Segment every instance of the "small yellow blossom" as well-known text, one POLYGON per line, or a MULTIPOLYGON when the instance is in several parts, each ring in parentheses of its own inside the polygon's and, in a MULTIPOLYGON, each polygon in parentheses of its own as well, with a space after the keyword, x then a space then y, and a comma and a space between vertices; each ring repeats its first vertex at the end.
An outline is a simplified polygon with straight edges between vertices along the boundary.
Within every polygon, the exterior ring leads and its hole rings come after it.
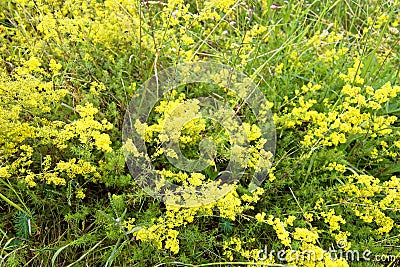
POLYGON ((76 198, 80 199, 84 199, 86 195, 85 194, 82 188, 80 188, 76 190, 76 198))
POLYGON ((255 219, 259 222, 264 222, 264 219, 266 215, 263 211, 262 213, 258 213, 255 215, 255 219))
POLYGON ((50 62, 49 67, 50 65, 50 69, 53 73, 54 74, 58 74, 58 72, 62 67, 63 66, 59 63, 58 63, 53 59, 51 59, 50 62))

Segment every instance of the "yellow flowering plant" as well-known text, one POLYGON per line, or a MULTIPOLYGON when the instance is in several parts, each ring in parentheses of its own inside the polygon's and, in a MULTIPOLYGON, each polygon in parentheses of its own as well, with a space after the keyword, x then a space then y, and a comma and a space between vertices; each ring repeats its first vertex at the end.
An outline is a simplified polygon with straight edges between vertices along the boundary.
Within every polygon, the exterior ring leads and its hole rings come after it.
POLYGON ((264 266, 273 264, 303 266, 395 266, 399 259, 400 169, 399 165, 400 135, 399 24, 398 1, 200 1, 168 0, 164 1, 92 0, 5 0, 0 2, 0 206, 0 266, 162 266, 167 264, 264 266), (182 80, 196 72, 210 76, 210 80, 176 86, 157 101, 144 122, 140 116, 131 125, 143 142, 144 148, 121 138, 130 104, 149 79, 160 86, 163 71, 179 68, 182 80), (166 190, 164 202, 143 190, 141 182, 150 172, 131 173, 125 154, 129 153, 136 162, 151 162, 159 179, 153 181, 157 190, 170 183, 185 189, 178 197, 166 190), (270 140, 263 135, 270 108, 276 128, 276 151, 272 162, 272 151, 264 149, 270 140), (239 180, 227 187, 212 184, 225 174, 231 160, 242 174, 239 180), (231 67, 210 75, 206 68, 195 69, 179 67, 203 62, 214 62, 231 67), (256 85, 266 101, 254 103, 246 86, 251 83, 256 85), (247 78, 240 83, 231 74, 230 69, 244 73, 247 78), (253 184, 253 178, 264 166, 268 169, 259 180, 264 183, 253 184), (210 201, 199 205, 197 196, 202 194, 210 201), (200 159, 208 167, 201 169, 192 163, 200 159), (213 117, 202 117, 210 110, 214 110, 213 117), (181 155, 189 160, 180 165, 181 155), (258 117, 251 111, 254 107, 259 111, 258 117), (207 109, 211 100, 218 103, 207 109), (188 205, 178 205, 183 198, 188 205))

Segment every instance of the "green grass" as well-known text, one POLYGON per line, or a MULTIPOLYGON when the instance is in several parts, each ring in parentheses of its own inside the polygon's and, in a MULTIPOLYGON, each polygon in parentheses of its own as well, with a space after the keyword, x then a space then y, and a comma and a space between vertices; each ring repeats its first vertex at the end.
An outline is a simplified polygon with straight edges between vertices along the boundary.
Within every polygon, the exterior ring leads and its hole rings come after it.
MULTIPOLYGON (((381 134, 370 125, 366 133, 346 133, 346 141, 332 146, 323 146, 320 141, 308 146, 302 143, 306 135, 322 126, 295 113, 302 100, 316 100, 309 110, 328 115, 335 111, 340 115, 346 113, 345 104, 350 102, 341 91, 346 82, 339 78, 340 73, 347 74, 357 57, 363 65, 359 76, 365 80, 363 85, 357 84, 354 76, 348 84, 362 88, 359 94, 368 97, 365 87, 370 86, 376 91, 389 81, 392 86, 399 85, 399 40, 400 6, 398 1, 237 1, 226 9, 214 8, 216 15, 204 11, 204 1, 186 1, 191 19, 187 21, 178 14, 185 11, 185 6, 174 6, 175 14, 169 13, 167 2, 111 1, 46 1, 25 5, 10 0, 0 1, 0 125, 0 168, 6 167, 11 175, 0 176, 0 266, 244 266, 253 262, 234 249, 234 245, 224 249, 224 243, 238 237, 244 250, 260 249, 279 250, 285 248, 271 224, 256 222, 255 216, 262 212, 284 221, 290 214, 296 217, 294 227, 287 227, 291 233, 295 228, 320 229, 317 246, 327 249, 337 246, 329 224, 321 214, 333 209, 347 221, 340 225, 342 231, 350 232, 351 250, 371 250, 372 255, 394 255, 387 261, 349 261, 349 266, 396 266, 399 262, 399 199, 400 185, 392 187, 397 196, 386 209, 378 209, 395 223, 388 233, 379 234, 376 218, 368 224, 355 214, 355 209, 365 205, 367 199, 377 206, 385 196, 383 191, 371 196, 357 198, 339 190, 349 182, 348 177, 353 174, 371 175, 380 180, 379 186, 400 174, 399 159, 400 148, 395 145, 399 138, 400 97, 393 96, 378 109, 357 108, 369 115, 371 123, 394 116, 397 120, 387 126, 393 133, 381 134), (252 209, 238 212, 234 221, 223 216, 216 206, 212 216, 196 213, 193 222, 173 228, 178 231, 179 252, 175 254, 156 242, 136 240, 134 234, 143 227, 150 227, 167 214, 167 205, 146 194, 130 175, 123 156, 121 134, 125 110, 138 87, 154 74, 179 63, 199 60, 210 60, 231 66, 249 76, 273 105, 271 109, 275 116, 277 140, 273 166, 276 179, 262 184, 264 191, 252 209), (45 124, 41 119, 49 120, 52 128, 58 120, 64 125, 80 120, 76 105, 93 104, 99 111, 93 118, 98 121, 105 119, 113 125, 112 129, 103 131, 111 138, 113 152, 105 152, 80 141, 78 134, 66 142, 67 148, 62 150, 52 143, 59 133, 48 139, 39 135, 45 124), (31 188, 24 182, 29 170, 36 174, 45 172, 43 162, 46 154, 53 158, 49 172, 57 171, 55 164, 75 158, 91 163, 99 174, 97 178, 82 173, 70 178, 66 172, 60 172, 60 177, 65 179, 66 185, 47 184, 45 178, 36 178, 37 185, 31 188), (67 94, 59 99, 45 99, 45 90, 37 86, 29 87, 29 74, 42 82, 51 82, 54 90, 67 90, 67 94), (25 76, 19 72, 31 57, 39 58, 41 71, 32 70, 25 76), (23 122, 33 127, 36 135, 20 139, 16 130, 23 122), (346 172, 330 171, 325 167, 334 162, 345 165, 346 172), (302 92, 302 86, 309 83, 322 85, 321 90, 302 92), (51 109, 44 113, 28 100, 41 101, 51 109), (51 72, 51 59, 63 65, 58 74, 51 72), (22 144, 33 147, 33 154, 24 159, 22 144), (122 222, 135 217, 134 227, 128 231, 122 222), (329 33, 341 34, 342 39, 328 41, 329 33), (14 107, 21 108, 16 118, 8 117, 14 107), (93 82, 104 84, 104 89, 91 90, 93 82), (76 198, 76 191, 84 188, 85 199, 76 198), (320 210, 315 207, 320 198, 325 199, 320 210), (320 43, 311 44, 310 39, 323 38, 320 43), (342 48, 349 49, 343 56, 336 53, 342 48), (305 218, 306 213, 314 215, 312 223, 305 218), (266 27, 257 35, 255 25, 266 27), (26 83, 12 84, 20 76, 26 83), (193 43, 185 43, 184 36, 192 37, 193 43), (53 26, 49 15, 58 16, 53 26), (233 258, 229 259, 225 251, 232 251, 233 258), (292 127, 287 124, 296 120, 300 121, 292 127), (387 20, 379 21, 383 14, 387 14, 387 20), (198 15, 211 16, 200 21, 198 15), (337 51, 324 57, 332 48, 337 51), (388 144, 387 148, 381 145, 382 140, 388 144), (179 20, 175 26, 174 15, 179 20), (374 148, 378 156, 373 158, 374 148), (278 67, 282 62, 282 73, 278 67)), ((217 93, 226 101, 230 100, 222 89, 204 84, 195 84, 176 89, 190 98, 217 93)), ((248 174, 240 183, 239 196, 248 193, 248 174)), ((245 121, 255 122, 247 107, 238 115, 245 121)), ((155 162, 158 167, 174 170, 164 157, 155 162)), ((185 154, 198 156, 197 146, 185 148, 185 154)), ((302 241, 292 240, 290 249, 300 249, 302 241)), ((155 139, 149 145, 148 151, 156 151, 155 139)), ((221 160, 217 171, 223 170, 225 161, 221 160)), ((158 118, 153 111, 151 121, 155 124, 158 118)), ((287 263, 275 259, 277 267, 287 263)), ((336 130, 332 128, 321 140, 336 130)))

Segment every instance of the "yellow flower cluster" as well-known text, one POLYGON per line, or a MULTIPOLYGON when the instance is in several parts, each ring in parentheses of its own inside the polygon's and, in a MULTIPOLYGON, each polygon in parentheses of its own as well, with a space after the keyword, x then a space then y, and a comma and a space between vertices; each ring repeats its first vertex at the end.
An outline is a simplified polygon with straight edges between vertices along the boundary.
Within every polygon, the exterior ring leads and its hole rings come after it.
MULTIPOLYGON (((400 91, 400 86, 391 86, 390 82, 385 83, 382 87, 375 89, 370 86, 359 87, 350 85, 355 74, 351 74, 345 79, 348 83, 343 86, 341 90, 341 94, 343 102, 334 106, 326 103, 329 113, 317 111, 314 107, 316 100, 311 98, 307 100, 304 98, 310 98, 315 91, 321 89, 320 85, 314 85, 310 84, 302 86, 302 92, 298 91, 296 93, 297 102, 288 103, 293 109, 284 108, 284 115, 279 116, 275 115, 276 124, 291 128, 307 123, 311 123, 307 130, 301 143, 305 146, 314 146, 318 145, 329 146, 335 146, 345 143, 351 134, 368 134, 373 138, 392 133, 390 127, 396 120, 396 116, 392 116, 378 115, 374 112, 370 112, 370 109, 375 110, 382 108, 381 104, 396 98, 400 91)), ((361 64, 357 59, 355 65, 361 64)), ((357 67, 353 67, 353 72, 357 67)), ((391 155, 395 155, 393 151, 391 155)))
POLYGON ((237 215, 241 213, 244 209, 245 208, 241 205, 242 203, 236 190, 231 190, 227 195, 222 198, 216 203, 216 207, 218 207, 220 216, 224 218, 226 218, 230 219, 234 221, 235 220, 237 215))
MULTIPOLYGON (((32 56, 17 68, 14 74, 8 75, 1 69, 0 74, 0 97, 2 104, 0 108, 0 142, 4 159, 5 167, 2 167, 1 176, 8 177, 12 175, 23 178, 28 187, 35 187, 40 182, 61 186, 66 184, 68 179, 87 179, 95 182, 100 176, 95 165, 85 160, 66 156, 67 161, 60 160, 56 151, 66 150, 75 138, 91 147, 95 145, 97 149, 107 152, 112 151, 109 135, 102 132, 113 127, 105 119, 101 123, 93 118, 99 112, 93 105, 88 103, 84 106, 77 105, 75 110, 80 114, 80 119, 71 119, 69 123, 62 122, 65 118, 50 116, 46 114, 57 114, 62 107, 59 103, 70 93, 65 89, 61 89, 58 78, 54 76, 61 70, 62 66, 53 59, 48 62, 48 70, 46 70, 44 62, 37 57, 32 56), (37 156, 42 157, 40 168, 32 164, 37 156), (51 147, 52 154, 47 154, 46 147, 51 147)), ((83 189, 76 190, 76 197, 81 199, 85 197, 83 189)))
MULTIPOLYGON (((354 157, 360 151, 352 144, 363 137, 366 146, 375 143, 366 157, 372 163, 361 171, 368 172, 374 163, 386 164, 396 161, 400 151, 400 134, 395 127, 398 116, 394 116, 400 91, 400 85, 374 78, 374 62, 357 52, 357 48, 346 41, 366 41, 365 47, 376 47, 377 60, 383 70, 385 61, 397 60, 396 47, 387 40, 398 35, 399 15, 394 20, 392 14, 384 13, 368 18, 366 27, 357 36, 342 27, 335 21, 323 30, 313 33, 311 28, 290 37, 282 25, 290 25, 283 16, 277 21, 273 14, 283 14, 285 6, 268 6, 268 1, 262 1, 263 11, 256 13, 247 2, 213 0, 189 2, 178 0, 162 1, 96 0, 76 0, 54 1, 49 5, 31 0, 15 0, 12 5, 24 12, 15 16, 12 29, 0 24, 0 51, 6 67, 0 69, 0 116, 1 178, 17 177, 32 188, 41 183, 53 186, 76 185, 75 198, 84 199, 88 190, 81 187, 84 182, 97 182, 101 177, 101 169, 108 164, 104 161, 94 162, 99 156, 114 156, 109 132, 114 128, 105 118, 104 101, 112 94, 98 76, 108 71, 121 70, 121 65, 128 62, 137 66, 140 75, 145 68, 156 71, 167 62, 173 64, 211 58, 233 63, 235 68, 254 72, 253 81, 271 74, 271 83, 280 91, 291 73, 301 73, 301 80, 305 82, 282 96, 271 96, 277 110, 276 123, 283 136, 287 130, 302 139, 299 149, 312 152, 318 149, 332 150, 351 149, 354 157), (289 40, 275 51, 265 53, 265 43, 274 43, 280 38, 289 40), (80 68, 87 69, 90 74, 81 81, 80 68), (82 65, 71 75, 71 65, 77 62, 82 65), (77 81, 89 92, 74 87, 77 81), (325 68, 332 69, 332 73, 320 70, 325 68), (265 65, 256 66, 265 59, 265 65), (381 34, 389 26, 389 31, 381 34)), ((208 129, 217 129, 211 138, 220 149, 219 156, 227 161, 229 136, 200 116, 200 103, 194 100, 186 101, 186 95, 172 91, 154 110, 156 120, 151 126, 136 120, 135 127, 154 151, 153 158, 159 159, 163 153, 172 158, 178 157, 175 151, 161 147, 161 142, 179 141, 182 149, 188 150, 199 143, 208 129), (199 117, 186 123, 186 116, 199 117)), ((389 217, 400 208, 400 179, 394 176, 384 181, 370 175, 346 175, 346 169, 355 173, 358 167, 354 162, 334 158, 316 167, 312 163, 322 160, 318 157, 312 159, 307 177, 321 170, 336 171, 335 175, 347 180, 339 190, 344 197, 347 207, 362 220, 377 227, 377 234, 388 234, 395 226, 396 221, 389 217)), ((180 251, 179 228, 195 221, 196 216, 216 216, 234 221, 246 211, 254 209, 254 203, 259 202, 265 192, 260 188, 251 193, 240 193, 236 188, 214 203, 202 207, 182 208, 167 204, 165 212, 145 227, 133 234, 137 240, 154 242, 160 249, 164 248, 175 254, 180 251)), ((279 218, 262 211, 255 211, 254 220, 271 225, 281 243, 289 249, 302 243, 296 254, 308 250, 315 251, 322 262, 295 261, 288 256, 288 263, 310 266, 348 266, 343 259, 332 260, 316 243, 326 233, 337 241, 346 240, 350 234, 343 229, 347 221, 335 209, 323 210, 324 199, 320 198, 311 212, 302 214, 307 223, 325 223, 329 229, 325 232, 314 227, 306 228, 294 227, 295 217, 279 218)), ((262 138, 260 127, 251 123, 242 123, 250 144, 248 162, 239 162, 255 171, 271 165, 272 154, 262 149, 267 141, 262 138)), ((187 173, 164 169, 157 171, 163 178, 186 186, 199 187, 210 181, 206 175, 197 172, 187 173)), ((234 235, 223 243, 223 254, 232 261, 235 251, 243 258, 258 261, 256 249, 247 249, 251 245, 234 235)), ((224 71, 214 76, 214 82, 221 85, 230 73, 224 71)), ((131 141, 123 145, 136 156, 143 156, 131 141)), ((123 222, 125 229, 132 230, 137 222, 132 218, 123 222)), ((276 180, 275 167, 269 170, 269 182, 276 180)), ((228 98, 226 102, 234 107, 237 103, 236 99, 228 98)), ((209 164, 217 172, 218 159, 209 164)), ((243 88, 238 97, 243 97, 247 92, 243 88)), ((297 3, 287 8, 303 7, 297 3)), ((226 97, 233 97, 232 92, 227 92, 226 97)), ((253 217, 243 216, 245 220, 253 217)))
POLYGON ((347 222, 340 216, 342 215, 335 215, 335 211, 334 209, 330 209, 327 213, 325 212, 321 212, 321 214, 320 214, 324 219, 325 222, 329 224, 329 231, 331 232, 336 231, 340 231, 340 224, 344 224, 347 222))
POLYGON ((304 228, 295 228, 295 231, 292 233, 293 239, 298 240, 303 242, 315 244, 317 241, 319 237, 318 232, 309 230, 304 228))
MULTIPOLYGON (((345 258, 332 258, 331 254, 316 244, 319 240, 321 231, 316 228, 309 229, 297 227, 291 232, 287 228, 292 227, 296 218, 295 216, 289 216, 283 221, 271 215, 265 220, 266 213, 262 212, 257 214, 254 218, 259 222, 265 222, 273 227, 275 232, 282 243, 289 248, 285 256, 287 261, 292 265, 301 266, 349 266, 345 258), (296 240, 301 241, 301 246, 297 249, 292 248, 292 240, 296 240), (307 254, 311 252, 311 255, 307 254)), ((224 242, 224 254, 230 259, 234 258, 232 251, 238 252, 242 256, 249 255, 250 257, 253 250, 245 250, 243 247, 243 242, 239 239, 234 237, 224 242)), ((323 212, 320 215, 325 218, 326 222, 331 223, 334 229, 338 229, 338 222, 343 223, 343 219, 339 216, 334 214, 334 210, 330 210, 327 214, 323 212)), ((346 242, 348 234, 350 233, 338 231, 338 233, 333 233, 330 228, 330 232, 337 242, 346 242)), ((258 253, 258 258, 253 258, 257 263, 270 264, 274 262, 274 257, 268 257, 268 255, 263 255, 264 259, 261 260, 258 253)), ((351 245, 350 241, 344 249, 344 250, 348 250, 351 245)), ((310 218, 312 214, 304 215, 310 218)), ((248 240, 248 242, 252 242, 252 240, 248 240)))
POLYGON ((334 162, 331 162, 326 168, 327 170, 332 171, 334 170, 338 172, 343 173, 346 171, 346 166, 342 164, 334 162))
POLYGON ((288 225, 292 226, 294 218, 295 217, 291 217, 287 220, 282 222, 279 218, 274 218, 274 216, 270 215, 266 222, 274 228, 275 232, 283 245, 288 246, 291 244, 290 232, 289 232, 284 228, 288 225))
MULTIPOLYGON (((168 249, 175 254, 179 252, 179 243, 178 236, 179 232, 174 229, 183 225, 193 222, 194 218, 197 213, 213 214, 212 210, 213 206, 208 206, 188 208, 182 208, 180 207, 167 205, 167 210, 164 216, 157 219, 155 224, 149 227, 143 227, 138 231, 133 233, 133 234, 137 240, 146 241, 150 241, 155 243, 159 249, 163 248, 168 249)), ((131 223, 128 225, 131 229, 135 226, 131 223)))
POLYGON ((92 103, 86 103, 84 107, 79 105, 75 108, 82 118, 65 125, 59 132, 56 137, 55 142, 58 148, 63 149, 67 148, 66 142, 75 137, 79 137, 79 141, 83 144, 85 144, 92 148, 94 144, 99 150, 106 152, 112 152, 111 146, 110 148, 111 143, 109 135, 101 132, 101 131, 110 130, 113 126, 105 119, 100 122, 94 119, 94 115, 98 113, 98 109, 94 107, 92 103))
MULTIPOLYGON (((219 217, 228 219, 235 221, 237 216, 241 214, 245 210, 249 210, 254 208, 248 204, 252 202, 256 203, 264 192, 262 188, 257 188, 252 195, 244 195, 240 197, 235 187, 234 189, 230 191, 223 197, 217 201, 203 206, 187 208, 176 206, 167 205, 167 210, 164 216, 160 217, 156 220, 156 223, 149 227, 146 227, 132 234, 139 240, 156 242, 154 243, 160 248, 164 247, 174 253, 178 253, 179 249, 178 231, 174 229, 192 222, 196 215, 214 216, 217 211, 219 217), (242 200, 248 203, 244 206, 242 200)), ((285 222, 285 223, 293 224, 294 217, 285 222)), ((248 251, 243 251, 243 254, 250 255, 248 251)), ((134 226, 130 223, 131 230, 134 226)), ((254 260, 256 255, 253 250, 254 260)))
POLYGON ((348 68, 348 73, 346 74, 340 73, 338 77, 344 81, 350 83, 360 84, 360 85, 364 84, 364 79, 360 77, 362 69, 364 66, 363 62, 362 64, 359 58, 355 58, 354 61, 353 67, 352 68, 348 68))
MULTIPOLYGON (((162 116, 156 121, 158 122, 149 126, 145 123, 141 123, 137 119, 135 126, 136 131, 143 137, 146 142, 154 142, 158 143, 174 140, 179 136, 179 141, 183 144, 183 148, 186 145, 194 144, 201 140, 201 132, 205 130, 206 126, 206 120, 201 118, 199 111, 200 108, 197 101, 184 101, 186 95, 182 94, 178 96, 176 91, 172 90, 169 94, 166 95, 166 100, 162 100, 157 107, 155 107, 154 111, 162 116), (188 117, 190 118, 199 117, 199 119, 191 120, 186 123, 188 117)), ((164 151, 158 151, 159 155, 164 151)))
POLYGON ((251 141, 257 140, 257 139, 261 137, 261 131, 259 127, 255 124, 250 125, 250 124, 245 122, 244 124, 243 122, 243 126, 246 132, 248 140, 251 141))
POLYGON ((334 31, 329 32, 328 30, 323 30, 322 34, 321 31, 317 31, 314 36, 311 37, 308 41, 308 45, 312 45, 318 48, 318 47, 322 47, 325 45, 339 42, 340 41, 343 39, 343 35, 342 33, 338 33, 334 31))
POLYGON ((355 198, 356 200, 348 201, 352 208, 355 215, 359 217, 364 221, 368 223, 375 223, 379 228, 375 230, 381 234, 390 232, 394 225, 394 220, 384 213, 385 211, 396 210, 400 207, 400 199, 399 195, 400 189, 400 179, 395 176, 391 177, 391 179, 382 183, 379 179, 369 175, 352 175, 347 177, 348 179, 348 183, 340 188, 340 192, 346 193, 347 197, 351 199, 355 198), (380 200, 375 200, 379 194, 382 194, 386 197, 380 200))
POLYGON ((84 199, 86 195, 85 194, 83 189, 80 188, 76 190, 76 198, 79 199, 84 199))
MULTIPOLYGON (((143 227, 139 230, 133 233, 133 234, 137 240, 154 242, 160 250, 163 246, 166 249, 168 249, 175 254, 179 252, 179 240, 177 239, 179 232, 173 228, 193 222, 195 216, 198 211, 198 208, 184 209, 179 207, 167 206, 167 210, 165 216, 157 219, 155 224, 149 227, 143 227)), ((131 230, 134 226, 133 225, 133 221, 130 221, 128 225, 131 230)))
MULTIPOLYGON (((242 242, 241 238, 233 237, 228 240, 223 242, 223 253, 227 258, 227 259, 231 261, 234 259, 233 252, 237 253, 246 259, 261 263, 260 259, 259 258, 259 250, 257 249, 246 249, 245 247, 246 243, 242 242)), ((262 262, 264 264, 272 264, 274 263, 274 259, 269 259, 269 258, 262 262)), ((255 238, 251 238, 247 241, 250 242, 254 242, 255 238)))

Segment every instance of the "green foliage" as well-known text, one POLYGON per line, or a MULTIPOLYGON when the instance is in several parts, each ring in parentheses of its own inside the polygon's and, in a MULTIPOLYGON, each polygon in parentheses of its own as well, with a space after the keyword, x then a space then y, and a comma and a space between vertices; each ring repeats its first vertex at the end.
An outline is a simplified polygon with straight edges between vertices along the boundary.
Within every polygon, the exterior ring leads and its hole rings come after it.
POLYGON ((32 225, 35 225, 35 222, 33 218, 28 216, 24 213, 20 212, 17 212, 14 218, 14 226, 17 238, 26 239, 27 239, 34 234, 34 230, 32 225))
MULTIPOLYGON (((0 266, 154 266, 170 262, 197 265, 227 262, 256 263, 259 249, 304 251, 336 248, 344 242, 350 250, 371 250, 372 255, 393 255, 397 257, 382 261, 333 261, 327 257, 318 264, 329 266, 395 266, 398 260, 400 169, 400 124, 399 33, 400 15, 397 1, 192 1, 57 0, 52 1, 0 0, 0 199, 0 266), (207 60, 229 65, 247 74, 265 95, 273 113, 277 131, 277 145, 273 167, 261 188, 248 188, 253 170, 248 170, 234 190, 212 205, 199 208, 177 208, 148 196, 132 178, 126 166, 122 148, 121 133, 125 110, 137 90, 151 75, 176 64, 196 62, 207 60)), ((205 120, 203 129, 200 121, 185 126, 181 134, 194 142, 179 142, 183 155, 193 159, 199 158, 199 144, 205 136, 217 143, 217 161, 201 172, 202 177, 213 180, 225 169, 231 153, 228 133, 215 121, 205 120)), ((257 124, 254 114, 242 99, 220 86, 198 83, 175 88, 178 95, 164 99, 166 111, 170 111, 181 92, 188 99, 209 95, 227 104, 244 123, 257 124)), ((148 123, 152 136, 145 141, 150 156, 160 151, 158 126, 162 125, 165 114, 152 110, 148 123)), ((182 184, 184 179, 198 183, 192 173, 182 174, 162 153, 153 161, 157 170, 171 170, 173 183, 182 184)), ((316 266, 318 262, 280 261, 276 258, 259 262, 316 266)))

